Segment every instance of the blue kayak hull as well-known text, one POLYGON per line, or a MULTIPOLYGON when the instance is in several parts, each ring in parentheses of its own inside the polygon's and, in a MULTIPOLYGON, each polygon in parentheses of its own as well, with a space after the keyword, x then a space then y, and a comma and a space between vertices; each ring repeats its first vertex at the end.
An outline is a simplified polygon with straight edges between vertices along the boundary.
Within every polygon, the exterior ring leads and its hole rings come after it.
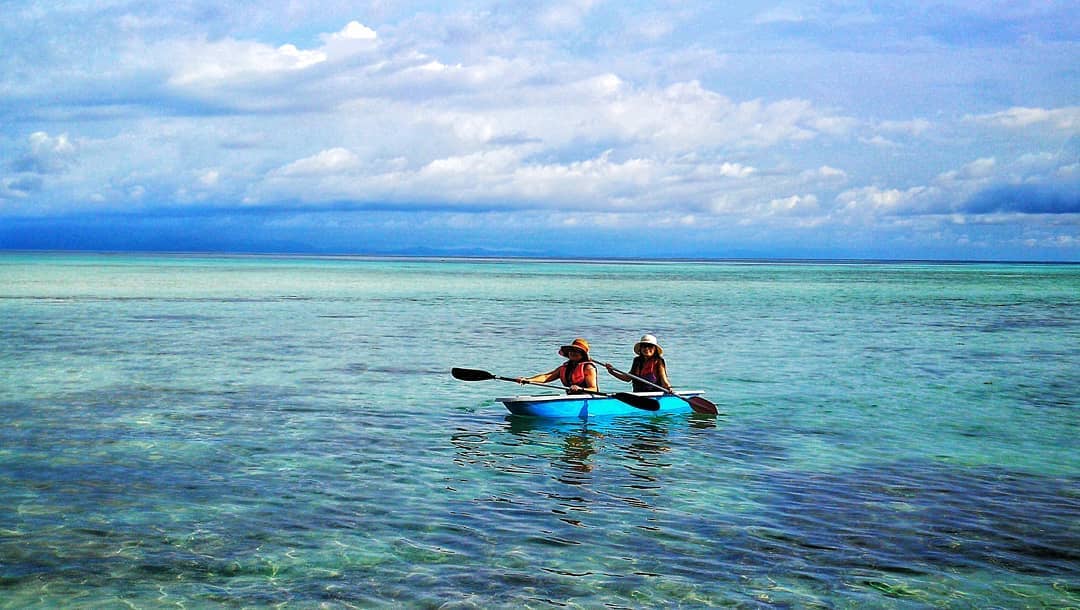
MULTIPOLYGON (((688 402, 678 397, 657 392, 642 392, 635 395, 655 398, 661 407, 658 411, 649 411, 637 408, 612 397, 573 395, 541 396, 522 396, 497 398, 512 414, 516 415, 551 418, 586 418, 598 416, 633 415, 691 412, 692 410, 688 402)), ((680 391, 680 394, 688 398, 703 395, 702 391, 680 391)))

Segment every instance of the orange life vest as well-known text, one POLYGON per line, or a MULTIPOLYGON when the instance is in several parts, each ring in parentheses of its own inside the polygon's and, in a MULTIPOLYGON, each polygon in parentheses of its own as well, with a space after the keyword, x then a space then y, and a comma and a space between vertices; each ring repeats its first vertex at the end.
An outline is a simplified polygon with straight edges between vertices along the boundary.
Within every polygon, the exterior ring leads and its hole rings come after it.
POLYGON ((572 385, 585 386, 586 382, 586 366, 592 366, 595 372, 595 364, 590 361, 584 361, 576 363, 568 361, 559 367, 559 377, 562 384, 568 388, 567 393, 573 393, 568 389, 572 385))

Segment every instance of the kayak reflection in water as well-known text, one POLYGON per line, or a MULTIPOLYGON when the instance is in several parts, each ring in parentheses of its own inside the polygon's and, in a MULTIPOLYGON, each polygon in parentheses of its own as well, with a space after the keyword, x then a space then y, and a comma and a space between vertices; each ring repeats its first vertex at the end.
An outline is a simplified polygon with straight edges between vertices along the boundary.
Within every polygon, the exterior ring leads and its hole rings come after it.
POLYGON ((671 392, 671 385, 667 375, 666 363, 662 356, 663 350, 654 335, 646 334, 634 345, 634 351, 637 355, 633 361, 628 375, 618 371, 610 364, 606 364, 607 371, 613 376, 623 381, 633 383, 633 392, 654 392, 659 389, 654 386, 659 386, 671 392), (631 376, 638 377, 655 385, 651 385, 631 376))
POLYGON ((536 383, 546 383, 558 379, 567 389, 567 394, 579 394, 599 391, 597 383, 596 366, 589 358, 589 343, 583 338, 575 338, 571 344, 562 346, 558 353, 568 360, 554 370, 529 377, 516 378, 519 384, 536 383))

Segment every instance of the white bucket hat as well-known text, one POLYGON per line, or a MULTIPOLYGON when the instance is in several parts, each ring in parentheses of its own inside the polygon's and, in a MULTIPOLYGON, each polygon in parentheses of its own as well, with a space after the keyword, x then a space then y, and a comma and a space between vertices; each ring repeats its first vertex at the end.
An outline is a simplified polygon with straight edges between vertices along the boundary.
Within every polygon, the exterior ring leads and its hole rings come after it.
POLYGON ((634 353, 640 355, 640 347, 644 344, 655 346, 658 355, 663 355, 663 348, 659 345, 655 336, 650 334, 644 334, 641 338, 634 346, 634 353))

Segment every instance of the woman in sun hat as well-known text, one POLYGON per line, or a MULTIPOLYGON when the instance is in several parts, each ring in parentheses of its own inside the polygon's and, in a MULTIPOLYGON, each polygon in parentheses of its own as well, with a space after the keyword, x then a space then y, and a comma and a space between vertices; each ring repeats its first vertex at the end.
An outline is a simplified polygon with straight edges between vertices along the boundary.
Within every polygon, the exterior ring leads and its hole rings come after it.
POLYGON ((583 338, 576 338, 570 344, 562 346, 558 353, 568 360, 557 368, 549 372, 523 378, 518 378, 517 381, 522 384, 531 383, 545 383, 558 379, 567 389, 567 394, 576 394, 594 392, 598 391, 596 368, 595 364, 589 359, 589 342, 583 338))
POLYGON ((655 336, 651 334, 645 334, 634 346, 635 357, 633 361, 628 375, 615 370, 611 364, 605 365, 609 373, 620 380, 633 383, 633 392, 655 392, 657 388, 631 377, 632 375, 651 382, 671 391, 671 385, 667 375, 666 363, 662 356, 664 350, 659 344, 655 336))

